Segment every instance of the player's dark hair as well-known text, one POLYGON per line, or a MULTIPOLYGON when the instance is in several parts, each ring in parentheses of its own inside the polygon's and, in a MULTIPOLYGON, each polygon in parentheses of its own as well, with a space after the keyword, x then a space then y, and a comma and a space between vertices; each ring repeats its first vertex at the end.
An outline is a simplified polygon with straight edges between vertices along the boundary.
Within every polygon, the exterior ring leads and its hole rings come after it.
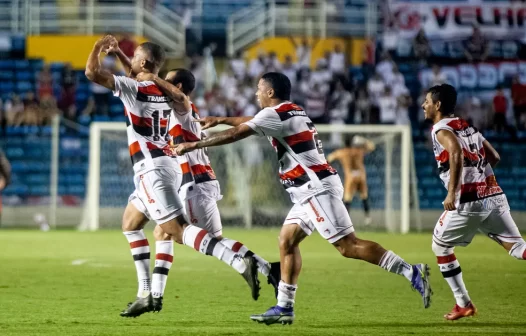
POLYGON ((148 55, 148 62, 152 64, 155 69, 159 69, 165 61, 166 57, 165 51, 164 50, 160 45, 150 42, 145 42, 140 45, 141 49, 145 51, 148 55))
POLYGON ((345 147, 351 147, 352 145, 353 136, 346 136, 344 139, 344 143, 345 147))
POLYGON ((443 114, 453 114, 456 106, 457 98, 457 94, 456 89, 452 86, 448 84, 442 84, 431 87, 427 92, 431 94, 431 98, 434 104, 438 101, 442 102, 441 103, 440 112, 443 114))
POLYGON ((175 76, 170 79, 171 84, 176 85, 181 83, 181 91, 186 95, 190 95, 195 88, 196 83, 195 78, 191 71, 183 68, 178 68, 168 71, 171 72, 175 72, 175 76))
POLYGON ((276 98, 282 100, 290 100, 291 90, 291 83, 288 77, 282 73, 276 72, 269 72, 264 74, 261 78, 269 84, 274 91, 276 98))

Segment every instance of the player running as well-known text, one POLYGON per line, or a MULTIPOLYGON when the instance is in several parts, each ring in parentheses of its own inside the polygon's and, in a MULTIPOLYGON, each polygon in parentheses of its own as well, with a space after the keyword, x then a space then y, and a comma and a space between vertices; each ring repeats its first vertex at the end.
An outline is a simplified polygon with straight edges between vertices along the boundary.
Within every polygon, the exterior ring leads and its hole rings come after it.
POLYGON ((429 88, 423 107, 425 118, 433 121, 432 138, 435 157, 438 165, 439 175, 448 192, 443 204, 445 210, 439 219, 434 230, 432 245, 441 272, 454 294, 456 304, 452 311, 444 316, 448 320, 455 320, 476 314, 477 310, 468 294, 462 276, 462 271, 454 253, 454 246, 468 246, 477 232, 481 231, 504 247, 510 255, 519 260, 526 260, 526 245, 511 215, 506 196, 496 180, 493 169, 500 160, 499 154, 477 129, 471 126, 464 120, 454 116, 457 97, 456 89, 447 83, 429 88))
POLYGON ((354 136, 350 142, 348 137, 345 142, 346 147, 334 151, 328 155, 327 160, 330 163, 337 159, 340 162, 344 171, 344 193, 343 200, 345 205, 350 208, 355 192, 358 191, 362 202, 365 215, 365 225, 371 224, 370 210, 368 196, 367 176, 364 161, 364 156, 369 153, 375 150, 376 146, 373 142, 361 136, 354 136))
MULTIPOLYGON (((177 157, 183 173, 182 182, 179 194, 190 222, 194 225, 204 229, 235 252, 243 256, 253 256, 257 261, 258 271, 267 277, 268 283, 274 286, 276 295, 280 278, 280 268, 279 263, 270 263, 251 251, 239 241, 222 237, 222 223, 217 203, 222 197, 219 183, 211 166, 210 161, 205 149, 201 149, 177 157)), ((160 298, 161 303, 166 283, 168 272, 171 265, 171 260, 167 260, 166 256, 173 260, 173 242, 170 235, 166 234, 158 225, 154 231, 156 242, 156 254, 163 257, 156 260, 152 278, 152 292, 153 298, 160 298)), ((164 80, 150 73, 140 73, 136 78, 141 81, 151 81, 159 86, 169 96, 178 89, 188 98, 195 87, 195 76, 187 69, 175 69, 168 72, 164 80)), ((204 136, 200 124, 194 121, 199 117, 198 112, 194 105, 190 103, 191 107, 187 111, 175 110, 176 116, 181 123, 171 130, 170 134, 175 144, 201 140, 204 136)), ((259 293, 253 292, 253 297, 256 301, 259 293)))
POLYGON ((422 297, 425 308, 429 307, 431 293, 428 266, 424 264, 410 265, 392 251, 387 251, 377 243, 357 238, 349 215, 342 201, 343 187, 335 170, 325 161, 322 146, 313 123, 302 108, 290 102, 291 85, 289 79, 281 73, 270 72, 263 75, 258 83, 256 95, 262 108, 254 118, 248 117, 227 118, 207 117, 202 120, 203 128, 211 127, 221 123, 235 127, 196 142, 178 144, 175 151, 180 155, 202 148, 232 143, 253 135, 267 136, 276 150, 280 166, 280 178, 283 185, 289 193, 294 204, 285 221, 280 234, 281 278, 276 306, 272 307, 262 314, 250 316, 252 320, 267 324, 280 323, 291 323, 295 320, 294 305, 298 279, 301 268, 301 259, 299 243, 315 229, 337 249, 345 257, 363 260, 379 266, 391 272, 405 276, 422 297))
MULTIPOLYGON (((121 312, 121 316, 134 317, 150 311, 159 311, 162 304, 160 298, 153 298, 151 294, 149 269, 150 255, 149 244, 142 227, 148 222, 148 216, 177 242, 191 247, 203 254, 212 255, 236 269, 245 279, 252 289, 259 288, 257 276, 257 262, 252 256, 241 257, 204 230, 188 223, 185 217, 183 206, 178 194, 182 179, 182 171, 169 154, 169 133, 179 125, 171 110, 173 106, 189 106, 184 94, 180 93, 179 97, 171 101, 152 81, 139 82, 131 78, 113 75, 102 69, 99 58, 102 51, 107 52, 116 48, 117 40, 111 36, 106 36, 96 42, 87 62, 86 75, 89 80, 112 90, 123 102, 128 120, 127 134, 130 153, 133 165, 135 190, 131 195, 123 216, 122 229, 130 245, 137 272, 139 286, 136 300, 121 312)), ((131 77, 141 72, 157 74, 165 59, 164 50, 158 45, 148 42, 140 45, 135 51, 131 64, 131 77)))

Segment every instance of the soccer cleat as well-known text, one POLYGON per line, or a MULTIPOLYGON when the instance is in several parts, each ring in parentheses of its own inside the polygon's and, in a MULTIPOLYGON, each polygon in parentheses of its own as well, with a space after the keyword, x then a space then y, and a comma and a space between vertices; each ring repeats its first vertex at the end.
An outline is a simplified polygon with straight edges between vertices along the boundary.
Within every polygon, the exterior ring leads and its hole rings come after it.
POLYGON ((251 315, 250 319, 259 323, 264 323, 268 325, 279 323, 284 324, 282 325, 288 324, 292 324, 295 318, 293 308, 283 308, 279 306, 274 306, 270 308, 264 313, 262 314, 251 315))
POLYGON ((372 221, 371 217, 367 216, 366 215, 364 222, 365 226, 367 226, 371 225, 372 221))
POLYGON ((142 298, 138 298, 133 302, 128 304, 127 308, 120 313, 120 316, 125 317, 137 317, 145 313, 153 311, 153 299, 151 294, 146 297, 142 298))
POLYGON ((457 303, 455 306, 452 311, 445 315, 443 317, 447 320, 456 320, 464 317, 468 317, 476 315, 477 311, 477 308, 473 305, 472 301, 471 303, 470 301, 466 307, 460 307, 457 303))
POLYGON ((155 312, 160 312, 162 310, 163 306, 163 297, 158 297, 160 298, 153 298, 153 304, 152 311, 155 312))
POLYGON ((426 264, 417 264, 412 266, 413 270, 413 274, 412 278, 411 283, 413 289, 419 292, 423 299, 424 308, 429 308, 431 303, 431 298, 432 292, 429 281, 430 272, 429 274, 430 267, 426 264))
POLYGON ((270 270, 269 274, 267 278, 267 283, 273 286, 275 290, 275 295, 277 299, 278 294, 278 291, 279 283, 281 279, 280 266, 280 262, 272 262, 274 263, 270 263, 270 270))
POLYGON ((251 289, 252 298, 255 300, 258 300, 260 288, 260 283, 258 278, 257 263, 256 259, 252 256, 247 256, 242 258, 247 266, 246 270, 241 274, 248 284, 251 289))

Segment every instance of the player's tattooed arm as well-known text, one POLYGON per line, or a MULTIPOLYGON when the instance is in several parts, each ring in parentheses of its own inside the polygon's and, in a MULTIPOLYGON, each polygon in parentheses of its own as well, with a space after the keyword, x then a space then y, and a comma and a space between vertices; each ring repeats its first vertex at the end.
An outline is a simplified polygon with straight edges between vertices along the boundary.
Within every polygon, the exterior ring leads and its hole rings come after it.
POLYGON ((208 147, 219 146, 232 143, 243 139, 252 135, 258 134, 252 129, 248 125, 243 124, 227 130, 210 136, 202 140, 195 142, 187 143, 183 143, 178 145, 174 145, 177 155, 182 155, 188 152, 201 148, 208 147))
POLYGON ((216 117, 211 116, 195 120, 194 121, 201 124, 203 130, 214 127, 221 124, 229 125, 235 127, 253 119, 253 117, 216 117))
POLYGON ((187 111, 188 113, 192 110, 191 104, 187 96, 178 88, 169 82, 151 73, 142 72, 142 73, 137 74, 136 80, 141 81, 151 81, 155 83, 161 90, 166 95, 171 98, 176 107, 179 114, 181 110, 182 111, 187 111))
POLYGON ((102 68, 100 61, 100 53, 109 49, 113 44, 117 43, 116 39, 112 35, 107 35, 96 42, 88 58, 86 66, 85 74, 88 79, 93 82, 115 91, 115 83, 114 76, 110 73, 102 68))
POLYGON ((450 211, 456 209, 455 203, 456 199, 456 191, 459 185, 463 167, 463 151, 455 135, 451 132, 447 130, 440 130, 436 135, 438 141, 449 154, 450 174, 450 178, 448 188, 448 193, 446 198, 444 201, 444 209, 450 211))

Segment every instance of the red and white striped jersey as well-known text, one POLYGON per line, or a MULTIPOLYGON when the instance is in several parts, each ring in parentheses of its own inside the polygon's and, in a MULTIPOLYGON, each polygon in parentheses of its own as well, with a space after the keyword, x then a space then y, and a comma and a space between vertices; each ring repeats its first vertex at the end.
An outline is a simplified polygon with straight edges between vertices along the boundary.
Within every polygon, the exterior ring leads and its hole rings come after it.
MULTIPOLYGON (((177 157, 183 173, 182 183, 179 193, 181 199, 185 200, 193 197, 197 195, 206 195, 219 200, 221 197, 219 184, 210 163, 206 148, 201 148, 177 157)), ((175 144, 186 142, 193 142, 201 140, 204 136, 201 125, 193 120, 199 118, 198 110, 192 102, 192 112, 185 114, 176 113, 176 116, 180 123, 169 132, 175 144)))
POLYGON ((464 157, 462 175, 457 191, 456 205, 468 203, 503 194, 502 188, 498 185, 491 165, 487 162, 483 145, 485 139, 479 131, 460 118, 444 118, 433 126, 432 133, 433 148, 436 160, 438 165, 439 175, 447 190, 449 184, 450 174, 449 154, 437 140, 437 133, 441 130, 446 130, 452 132, 457 138, 462 149, 464 157))
POLYGON ((327 162, 323 152, 322 143, 312 122, 303 109, 297 105, 290 102, 286 102, 273 107, 263 109, 251 120, 245 123, 260 135, 267 136, 272 145, 276 150, 279 163, 279 174, 281 182, 290 195, 293 203, 302 203, 310 197, 319 193, 337 186, 341 187, 341 182, 336 171, 327 162))
POLYGON ((139 82, 133 79, 122 76, 114 76, 115 80, 115 86, 114 95, 120 98, 124 105, 125 111, 127 118, 127 128, 128 144, 133 167, 135 173, 141 172, 142 173, 160 167, 173 167, 173 163, 175 159, 166 154, 164 151, 169 144, 170 137, 168 130, 174 128, 178 122, 173 115, 170 99, 162 93, 160 89, 151 81, 139 82))

